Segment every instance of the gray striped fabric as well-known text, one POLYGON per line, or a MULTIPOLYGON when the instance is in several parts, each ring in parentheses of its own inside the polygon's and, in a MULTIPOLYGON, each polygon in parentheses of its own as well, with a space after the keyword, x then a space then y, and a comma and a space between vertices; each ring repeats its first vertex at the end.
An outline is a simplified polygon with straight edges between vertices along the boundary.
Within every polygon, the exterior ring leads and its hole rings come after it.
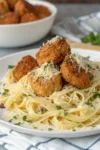
POLYGON ((61 139, 53 138, 49 138, 33 136, 19 133, 14 131, 9 128, 5 127, 1 125, 0 126, 0 145, 8 150, 100 150, 100 135, 96 135, 88 137, 78 138, 71 138, 67 139, 59 138, 61 139))

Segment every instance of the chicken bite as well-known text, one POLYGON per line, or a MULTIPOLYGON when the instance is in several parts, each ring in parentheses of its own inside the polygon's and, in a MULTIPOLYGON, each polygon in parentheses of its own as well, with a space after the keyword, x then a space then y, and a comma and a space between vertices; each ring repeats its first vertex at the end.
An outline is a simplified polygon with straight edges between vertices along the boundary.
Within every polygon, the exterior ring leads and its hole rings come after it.
POLYGON ((35 9, 37 14, 40 20, 41 19, 42 19, 51 15, 51 13, 49 9, 46 7, 41 5, 37 6, 39 5, 35 6, 35 9))
POLYGON ((0 15, 0 24, 15 24, 19 23, 19 16, 14 12, 7 12, 7 13, 0 15))
POLYGON ((32 13, 27 13, 21 17, 20 23, 23 23, 30 22, 38 20, 38 17, 32 13))
POLYGON ((36 55, 36 57, 37 61, 40 66, 46 62, 53 62, 55 64, 61 63, 65 57, 67 52, 70 52, 70 48, 68 44, 65 39, 64 39, 61 37, 57 36, 48 42, 41 48, 40 49, 36 55))
POLYGON ((26 14, 27 13, 35 13, 35 10, 33 6, 27 2, 23 0, 18 0, 18 1, 15 6, 15 12, 20 16, 22 16, 26 14))
POLYGON ((0 0, 0 15, 5 13, 9 11, 9 7, 7 1, 5 0, 0 0))
POLYGON ((92 74, 88 72, 87 72, 81 67, 79 65, 76 60, 75 60, 71 54, 70 54, 66 56, 65 59, 61 65, 61 71, 60 69, 63 79, 64 77, 64 80, 73 86, 78 87, 76 88, 82 89, 87 88, 90 84, 91 79, 92 81, 93 76, 91 76, 92 74))
POLYGON ((47 96, 51 95, 52 93, 56 91, 60 91, 62 88, 62 80, 60 72, 55 68, 54 69, 54 65, 51 63, 46 63, 41 66, 41 67, 34 70, 33 70, 29 76, 29 81, 33 90, 36 95, 44 97, 47 96))
POLYGON ((8 4, 10 8, 10 9, 14 9, 15 5, 18 1, 19 0, 7 0, 8 4))
POLYGON ((24 56, 14 68, 13 73, 13 75, 16 81, 17 80, 18 81, 19 80, 29 72, 37 67, 38 67, 37 61, 31 56, 27 55, 28 56, 24 56))

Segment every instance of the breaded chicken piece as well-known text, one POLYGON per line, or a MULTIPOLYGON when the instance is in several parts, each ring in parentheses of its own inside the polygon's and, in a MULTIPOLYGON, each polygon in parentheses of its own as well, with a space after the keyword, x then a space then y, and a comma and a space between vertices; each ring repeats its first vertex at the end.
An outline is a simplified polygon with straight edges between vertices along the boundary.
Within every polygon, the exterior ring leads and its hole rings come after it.
POLYGON ((41 19, 42 19, 51 15, 51 13, 49 9, 46 7, 41 5, 37 6, 39 5, 35 6, 35 9, 37 14, 40 20, 41 19))
POLYGON ((32 5, 27 2, 23 0, 18 0, 18 1, 15 6, 15 12, 20 16, 22 16, 26 14, 27 13, 35 13, 35 9, 34 9, 33 5, 32 5))
POLYGON ((52 93, 56 91, 60 91, 62 88, 62 82, 61 75, 60 74, 56 75, 52 77, 44 82, 43 83, 43 78, 42 77, 37 79, 36 81, 33 75, 29 75, 29 81, 34 92, 37 96, 42 96, 43 97, 51 95, 52 93))
POLYGON ((7 13, 0 15, 0 24, 15 24, 19 23, 19 16, 14 12, 7 12, 7 13))
POLYGON ((9 11, 9 7, 7 1, 5 0, 0 0, 0 15, 5 13, 9 11))
POLYGON ((7 0, 8 4, 11 10, 12 9, 13 10, 15 6, 15 4, 19 1, 17 0, 7 0))
POLYGON ((28 56, 24 56, 14 68, 13 73, 13 75, 16 81, 17 80, 18 81, 19 80, 25 75, 32 70, 37 67, 38 67, 37 61, 31 56, 27 55, 28 56))
POLYGON ((67 82, 73 86, 74 86, 81 89, 87 88, 90 84, 91 79, 90 77, 90 73, 85 71, 84 69, 79 67, 79 66, 75 60, 71 55, 67 55, 65 58, 65 59, 61 65, 61 71, 60 69, 63 78, 64 78, 66 82, 67 82))
POLYGON ((61 63, 65 57, 67 52, 70 52, 70 48, 68 44, 65 39, 62 38, 58 36, 54 38, 48 42, 41 48, 40 49, 36 55, 36 57, 37 61, 40 66, 46 62, 51 62, 51 61, 55 64, 61 63))
POLYGON ((38 20, 38 17, 32 13, 26 13, 25 15, 21 16, 20 24, 21 23, 23 23, 30 22, 38 20))

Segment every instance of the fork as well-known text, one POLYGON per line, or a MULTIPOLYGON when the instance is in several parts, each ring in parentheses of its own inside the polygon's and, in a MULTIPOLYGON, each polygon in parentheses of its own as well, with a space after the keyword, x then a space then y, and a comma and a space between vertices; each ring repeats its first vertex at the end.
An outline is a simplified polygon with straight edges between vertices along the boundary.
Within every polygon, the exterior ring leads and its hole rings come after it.
POLYGON ((82 27, 78 25, 77 22, 74 17, 67 17, 66 20, 65 18, 63 22, 62 20, 59 24, 58 22, 54 27, 53 26, 52 33, 58 34, 62 36, 72 40, 76 42, 81 42, 80 38, 81 38, 86 35, 86 31, 81 28, 82 27))

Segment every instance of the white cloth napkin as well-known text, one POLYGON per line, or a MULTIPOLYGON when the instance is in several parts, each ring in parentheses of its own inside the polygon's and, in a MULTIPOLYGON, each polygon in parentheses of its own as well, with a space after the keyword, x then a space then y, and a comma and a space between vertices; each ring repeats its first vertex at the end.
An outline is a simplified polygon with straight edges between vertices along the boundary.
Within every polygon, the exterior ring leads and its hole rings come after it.
POLYGON ((80 38, 88 34, 90 33, 88 32, 100 33, 100 12, 96 12, 91 14, 90 14, 86 16, 78 17, 80 18, 69 17, 65 17, 62 21, 58 22, 53 26, 52 31, 53 34, 62 36, 67 38, 76 42, 81 42, 80 39, 80 38), (80 31, 78 35, 73 33, 79 29, 80 31), (80 36, 79 35, 80 33, 80 35, 84 35, 79 37, 80 36))
POLYGON ((57 139, 59 138, 51 138, 41 137, 29 135, 24 134, 20 133, 17 132, 10 129, 11 128, 5 127, 6 126, 0 124, 0 145, 8 150, 100 150, 100 135, 96 135, 88 137, 78 138, 62 139, 64 138, 57 139))

